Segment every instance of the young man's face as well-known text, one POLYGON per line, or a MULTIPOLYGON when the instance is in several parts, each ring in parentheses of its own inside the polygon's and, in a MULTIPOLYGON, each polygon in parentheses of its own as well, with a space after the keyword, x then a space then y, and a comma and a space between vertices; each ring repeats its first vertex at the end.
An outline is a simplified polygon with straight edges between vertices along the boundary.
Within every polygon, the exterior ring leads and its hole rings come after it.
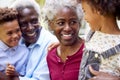
POLYGON ((12 47, 17 46, 21 37, 21 32, 19 27, 18 22, 17 20, 13 20, 13 21, 2 23, 4 24, 0 24, 0 40, 4 42, 8 47, 12 47))

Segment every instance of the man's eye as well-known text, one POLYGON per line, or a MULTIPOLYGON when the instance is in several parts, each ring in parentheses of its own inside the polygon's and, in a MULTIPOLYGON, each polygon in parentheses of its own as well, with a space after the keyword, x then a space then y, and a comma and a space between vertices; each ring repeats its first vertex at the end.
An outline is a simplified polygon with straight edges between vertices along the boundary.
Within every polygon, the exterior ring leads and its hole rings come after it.
POLYGON ((28 25, 24 24, 19 25, 22 27, 26 27, 28 25))
POLYGON ((38 19, 34 19, 30 22, 33 24, 34 24, 38 23, 38 19))
POLYGON ((22 22, 21 24, 20 22, 20 27, 26 27, 28 24, 26 22, 22 22))

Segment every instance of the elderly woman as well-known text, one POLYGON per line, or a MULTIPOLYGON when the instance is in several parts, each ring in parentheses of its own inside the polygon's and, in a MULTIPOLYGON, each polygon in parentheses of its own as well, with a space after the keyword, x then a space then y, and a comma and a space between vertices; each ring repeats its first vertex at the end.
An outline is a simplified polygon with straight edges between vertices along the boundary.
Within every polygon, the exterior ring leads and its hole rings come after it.
POLYGON ((45 13, 46 19, 49 23, 49 29, 51 29, 54 34, 55 34, 58 39, 60 43, 60 45, 56 47, 49 51, 47 57, 47 61, 50 73, 50 76, 51 80, 78 80, 79 67, 81 60, 81 59, 83 52, 84 44, 84 40, 81 39, 78 34, 81 26, 81 22, 83 17, 83 13, 81 7, 82 6, 74 3, 76 2, 68 3, 68 2, 64 0, 65 1, 58 0, 60 1, 56 0, 56 1, 54 0, 53 3, 47 3, 44 9, 47 12, 45 13))

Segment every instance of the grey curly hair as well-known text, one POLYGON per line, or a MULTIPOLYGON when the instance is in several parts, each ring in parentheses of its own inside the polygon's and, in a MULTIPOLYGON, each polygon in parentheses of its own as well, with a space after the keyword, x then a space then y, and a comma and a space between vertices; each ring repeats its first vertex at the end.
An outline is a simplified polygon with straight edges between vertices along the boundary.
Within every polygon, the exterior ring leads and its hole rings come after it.
POLYGON ((48 1, 46 0, 46 2, 42 10, 41 16, 44 21, 47 25, 47 28, 49 26, 48 23, 48 21, 51 21, 54 17, 58 11, 59 10, 62 8, 66 7, 73 8, 74 8, 75 12, 76 11, 79 21, 82 22, 83 17, 83 13, 81 4, 79 3, 78 5, 77 1, 73 0, 50 0, 48 1))
POLYGON ((9 7, 17 9, 17 8, 24 7, 22 8, 27 7, 29 7, 30 6, 34 8, 40 17, 40 13, 41 13, 39 4, 34 0, 17 0, 9 7))

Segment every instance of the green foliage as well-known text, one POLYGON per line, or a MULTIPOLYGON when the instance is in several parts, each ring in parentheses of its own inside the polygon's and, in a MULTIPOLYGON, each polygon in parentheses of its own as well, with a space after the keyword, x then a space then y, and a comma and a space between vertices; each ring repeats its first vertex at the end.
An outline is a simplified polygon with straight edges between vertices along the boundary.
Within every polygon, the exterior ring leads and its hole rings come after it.
POLYGON ((39 4, 42 8, 43 7, 45 3, 45 0, 36 0, 39 4))

